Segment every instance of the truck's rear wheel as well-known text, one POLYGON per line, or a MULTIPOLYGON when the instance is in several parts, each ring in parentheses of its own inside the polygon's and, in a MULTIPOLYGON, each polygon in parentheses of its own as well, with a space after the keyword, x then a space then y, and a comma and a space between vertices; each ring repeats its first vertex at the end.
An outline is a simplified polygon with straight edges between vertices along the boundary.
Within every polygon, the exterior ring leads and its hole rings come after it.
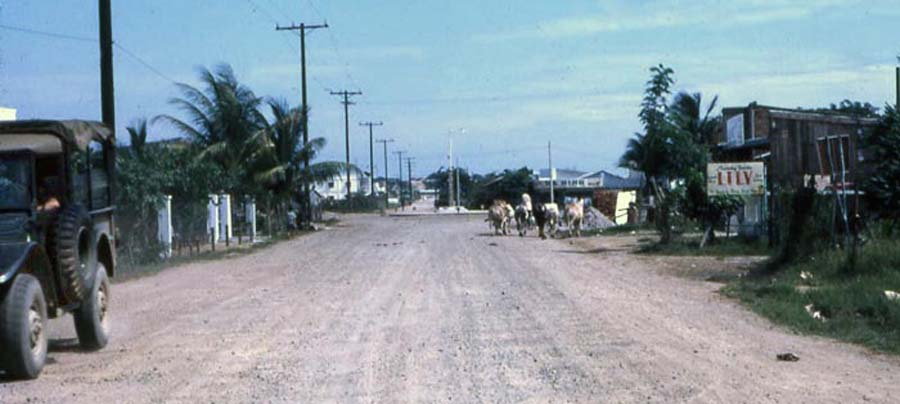
POLYGON ((109 281, 104 265, 98 262, 94 279, 94 283, 82 302, 80 307, 73 312, 76 331, 81 347, 88 350, 99 350, 107 345, 110 328, 110 320, 108 316, 109 300, 109 281))
POLYGON ((32 379, 37 377, 40 373, 46 360, 48 342, 46 334, 47 316, 46 302, 39 281, 34 277, 28 274, 20 274, 15 278, 11 287, 0 302, 0 361, 0 368, 4 369, 11 376, 17 378, 32 379))

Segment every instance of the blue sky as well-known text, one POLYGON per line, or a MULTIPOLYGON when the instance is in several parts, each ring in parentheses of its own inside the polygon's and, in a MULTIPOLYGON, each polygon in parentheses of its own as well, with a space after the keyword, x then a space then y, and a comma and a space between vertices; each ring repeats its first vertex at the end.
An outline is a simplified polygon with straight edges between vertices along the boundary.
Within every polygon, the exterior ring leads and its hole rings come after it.
MULTIPOLYGON (((448 130, 467 129, 454 143, 462 165, 481 172, 524 166, 546 166, 546 141, 553 140, 555 166, 588 170, 614 167, 627 139, 640 128, 636 115, 649 67, 662 62, 676 70, 676 89, 703 92, 707 99, 719 94, 721 106, 744 105, 752 101, 779 106, 822 106, 848 98, 881 105, 893 99, 893 70, 900 52, 900 3, 894 0, 584 1, 425 1, 315 0, 113 1, 114 40, 161 72, 160 76, 117 48, 115 58, 118 131, 135 118, 175 112, 166 101, 177 94, 170 80, 196 84, 196 67, 228 63, 257 94, 284 98, 299 104, 298 37, 273 30, 276 23, 328 21, 332 28, 310 33, 307 40, 311 134, 329 140, 322 158, 344 160, 343 107, 326 90, 359 89, 364 93, 351 108, 352 161, 368 167, 368 135, 356 122, 366 120, 384 121, 375 136, 395 138, 393 147, 408 150, 416 159, 416 174, 425 174, 446 164, 448 130)), ((20 118, 99 118, 98 48, 96 42, 47 37, 0 28, 0 106, 18 108, 20 118)), ((87 38, 97 37, 96 1, 0 1, 0 24, 87 38)), ((150 134, 157 138, 178 136, 170 127, 154 126, 150 134)), ((391 157, 389 169, 396 174, 396 158, 391 157)), ((376 169, 381 173, 381 158, 376 158, 376 169)))

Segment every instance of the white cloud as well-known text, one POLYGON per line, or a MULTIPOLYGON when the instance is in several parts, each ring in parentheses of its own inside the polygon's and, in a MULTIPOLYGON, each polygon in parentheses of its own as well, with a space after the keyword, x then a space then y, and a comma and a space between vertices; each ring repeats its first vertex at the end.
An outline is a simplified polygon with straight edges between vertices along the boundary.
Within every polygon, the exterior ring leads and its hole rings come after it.
POLYGON ((672 3, 663 1, 652 1, 638 4, 632 2, 605 4, 602 11, 594 15, 567 17, 544 22, 532 27, 506 32, 479 34, 473 38, 479 42, 500 42, 509 40, 542 38, 551 39, 594 35, 599 33, 669 28, 695 25, 718 26, 750 25, 808 17, 819 11, 831 8, 848 6, 860 2, 856 0, 777 0, 771 1, 751 0, 726 2, 708 0, 702 1, 672 3))

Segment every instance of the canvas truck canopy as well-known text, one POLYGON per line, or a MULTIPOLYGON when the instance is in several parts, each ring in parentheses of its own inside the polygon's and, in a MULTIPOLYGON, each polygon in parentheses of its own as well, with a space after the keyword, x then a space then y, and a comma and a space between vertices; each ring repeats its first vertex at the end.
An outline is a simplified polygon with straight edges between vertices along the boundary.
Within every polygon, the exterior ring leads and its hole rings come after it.
POLYGON ((64 120, 60 121, 48 120, 26 120, 18 121, 0 122, 0 150, 29 149, 39 154, 61 152, 62 144, 53 141, 41 139, 41 135, 53 135, 62 142, 83 151, 87 150, 91 141, 95 140, 104 142, 114 138, 113 133, 109 128, 100 122, 77 120, 64 120))

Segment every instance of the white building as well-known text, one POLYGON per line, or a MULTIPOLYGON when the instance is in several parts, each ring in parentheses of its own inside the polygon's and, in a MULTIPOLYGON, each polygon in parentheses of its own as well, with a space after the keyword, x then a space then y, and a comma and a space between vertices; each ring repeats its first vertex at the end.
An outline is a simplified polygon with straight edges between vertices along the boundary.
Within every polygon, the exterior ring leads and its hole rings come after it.
POLYGON ((18 118, 16 116, 17 112, 15 109, 7 108, 0 107, 0 121, 14 121, 18 118))
MULTIPOLYGON (((347 191, 347 176, 346 171, 342 171, 342 173, 333 177, 327 181, 318 182, 314 184, 314 188, 324 199, 341 200, 346 199, 347 191)), ((368 174, 357 170, 351 170, 350 175, 350 192, 354 194, 361 193, 367 195, 370 189, 370 183, 368 174)))

